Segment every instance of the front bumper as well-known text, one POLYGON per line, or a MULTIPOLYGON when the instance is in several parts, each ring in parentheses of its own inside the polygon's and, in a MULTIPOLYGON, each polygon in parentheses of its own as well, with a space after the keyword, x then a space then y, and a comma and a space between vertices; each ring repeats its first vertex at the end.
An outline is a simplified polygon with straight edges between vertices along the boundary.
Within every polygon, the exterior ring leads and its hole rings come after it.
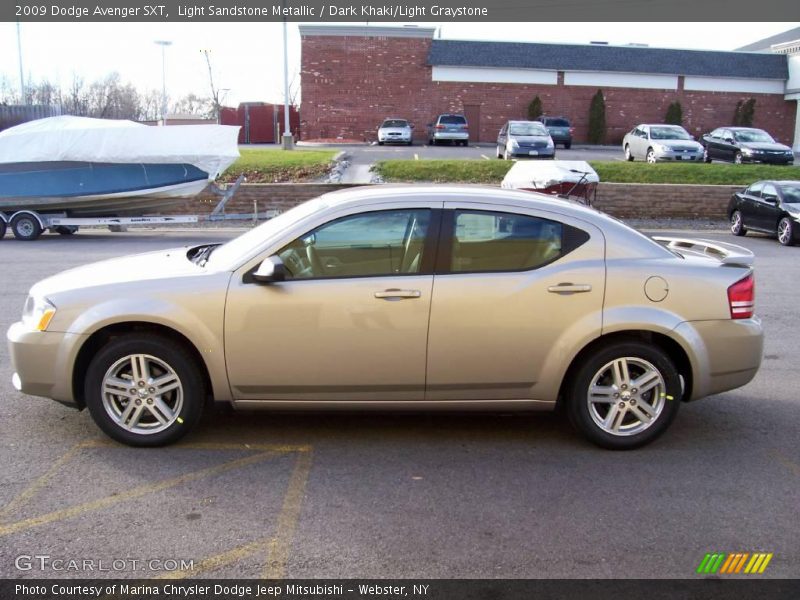
POLYGON ((749 319, 737 319, 685 322, 681 323, 674 331, 679 337, 687 342, 692 351, 690 358, 693 368, 694 379, 691 400, 697 399, 737 388, 749 383, 756 374, 761 364, 763 349, 763 332, 760 320, 756 317, 749 319))
POLYGON ((522 147, 518 148, 511 148, 510 151, 511 156, 517 158, 546 159, 550 159, 555 157, 555 148, 527 148, 522 147), (531 152, 535 152, 535 154, 531 154, 531 152))
POLYGON ((742 162, 753 163, 788 165, 794 164, 794 156, 782 155, 764 155, 756 154, 748 155, 742 154, 742 162))
POLYGON ((85 336, 76 334, 46 331, 42 332, 29 330, 20 321, 12 325, 8 331, 7 336, 10 357, 15 376, 13 379, 14 387, 25 394, 50 398, 69 405, 76 405, 72 387, 72 366, 78 350, 85 336))
POLYGON ((411 135, 378 135, 378 142, 389 143, 407 143, 411 141, 411 135))
POLYGON ((704 154, 702 151, 693 153, 691 152, 663 152, 656 151, 656 160, 661 161, 688 162, 702 162, 704 158, 704 154))

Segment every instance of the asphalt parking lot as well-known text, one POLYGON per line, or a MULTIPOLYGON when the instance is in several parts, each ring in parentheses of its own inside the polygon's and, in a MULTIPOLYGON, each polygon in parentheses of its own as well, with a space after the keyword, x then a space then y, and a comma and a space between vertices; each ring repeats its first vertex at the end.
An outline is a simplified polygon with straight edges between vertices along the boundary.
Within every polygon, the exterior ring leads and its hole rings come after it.
MULTIPOLYGON (((744 388, 684 406, 670 431, 653 445, 627 454, 601 450, 583 441, 560 415, 360 414, 217 413, 177 446, 148 450, 123 447, 105 439, 88 416, 48 400, 23 396, 13 390, 7 348, 0 350, 0 577, 173 576, 224 577, 691 578, 706 552, 774 552, 764 577, 800 577, 800 444, 797 299, 800 295, 800 248, 785 248, 764 236, 738 239, 757 255, 757 309, 766 330, 765 361, 756 379, 744 388), (93 561, 95 571, 53 571, 55 560, 93 561), (46 561, 22 559, 38 555, 50 556, 46 561), (97 572, 100 560, 110 570, 97 572)), ((72 266, 119 255, 232 237, 233 232, 192 230, 180 232, 152 231, 121 234, 81 232, 70 238, 48 235, 33 243, 2 240, 3 284, 0 288, 0 330, 17 320, 31 283, 72 266)), ((729 234, 705 232, 701 236, 733 241, 729 234)))

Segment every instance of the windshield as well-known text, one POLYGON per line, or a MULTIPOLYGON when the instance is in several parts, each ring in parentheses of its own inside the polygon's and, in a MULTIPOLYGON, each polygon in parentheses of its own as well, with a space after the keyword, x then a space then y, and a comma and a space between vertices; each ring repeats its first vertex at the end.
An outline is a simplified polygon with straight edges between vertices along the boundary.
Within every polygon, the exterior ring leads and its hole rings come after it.
POLYGON ((795 186, 781 186, 781 189, 783 197, 783 202, 790 204, 800 204, 800 185, 795 186))
POLYGON ((774 139, 767 133, 761 130, 754 129, 752 130, 745 130, 735 131, 734 134, 735 140, 739 142, 757 142, 774 143, 774 139))
POLYGON ((509 135, 526 136, 548 136, 549 134, 547 130, 540 124, 536 123, 515 123, 510 125, 509 130, 509 135))
POLYGON ((207 265, 212 266, 234 264, 243 259, 269 239, 290 227, 296 222, 305 218, 327 205, 320 198, 316 198, 295 207, 267 221, 259 226, 216 248, 207 258, 207 265))
POLYGON ((674 126, 676 127, 651 127, 650 129, 651 139, 658 140, 692 140, 691 136, 681 127, 674 126))
POLYGON ((391 119, 383 122, 380 128, 403 128, 408 127, 408 122, 404 120, 398 119, 391 119))

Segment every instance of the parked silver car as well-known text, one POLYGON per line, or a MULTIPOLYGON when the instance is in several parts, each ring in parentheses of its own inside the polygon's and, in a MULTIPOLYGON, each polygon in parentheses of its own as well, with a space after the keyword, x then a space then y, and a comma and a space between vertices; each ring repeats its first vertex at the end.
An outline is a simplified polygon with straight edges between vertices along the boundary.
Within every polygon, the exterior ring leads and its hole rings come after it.
POLYGON ((451 142, 455 145, 459 145, 467 146, 469 142, 469 129, 467 120, 464 115, 456 114, 440 114, 433 122, 428 124, 427 128, 428 144, 435 145, 441 142, 451 142))
POLYGON ((622 145, 626 160, 643 159, 650 163, 655 163, 659 161, 690 161, 699 162, 703 160, 703 146, 695 140, 683 127, 676 125, 648 124, 640 124, 624 136, 622 145))
POLYGON ((383 186, 334 192, 303 204, 226 243, 173 249, 110 260, 67 271, 33 285, 20 320, 8 332, 15 388, 27 394, 45 396, 80 408, 87 407, 99 427, 115 440, 150 447, 175 441, 197 424, 208 397, 242 408, 330 408, 550 410, 563 403, 574 425, 595 443, 611 448, 634 448, 661 435, 676 416, 680 403, 742 386, 753 378, 761 362, 762 328, 754 313, 753 254, 736 245, 676 239, 652 240, 594 209, 535 193, 459 186, 383 186))
POLYGON ((384 120, 378 129, 378 142, 380 146, 386 143, 400 143, 410 145, 412 144, 413 126, 407 120, 398 118, 390 118, 384 120))
POLYGON ((555 144, 550 134, 542 123, 533 121, 509 121, 503 125, 498 134, 496 153, 497 157, 509 160, 516 157, 539 158, 555 158, 555 144))

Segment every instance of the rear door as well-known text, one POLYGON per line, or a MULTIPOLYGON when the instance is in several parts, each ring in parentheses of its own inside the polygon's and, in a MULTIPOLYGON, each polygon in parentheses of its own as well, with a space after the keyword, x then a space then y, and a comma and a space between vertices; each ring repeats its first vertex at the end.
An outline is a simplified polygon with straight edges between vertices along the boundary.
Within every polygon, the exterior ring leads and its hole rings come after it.
POLYGON ((552 399, 557 392, 564 355, 588 331, 600 332, 605 280, 603 236, 599 230, 581 221, 571 220, 546 212, 520 208, 498 209, 497 205, 453 201, 445 203, 430 319, 427 365, 426 400, 552 399))

